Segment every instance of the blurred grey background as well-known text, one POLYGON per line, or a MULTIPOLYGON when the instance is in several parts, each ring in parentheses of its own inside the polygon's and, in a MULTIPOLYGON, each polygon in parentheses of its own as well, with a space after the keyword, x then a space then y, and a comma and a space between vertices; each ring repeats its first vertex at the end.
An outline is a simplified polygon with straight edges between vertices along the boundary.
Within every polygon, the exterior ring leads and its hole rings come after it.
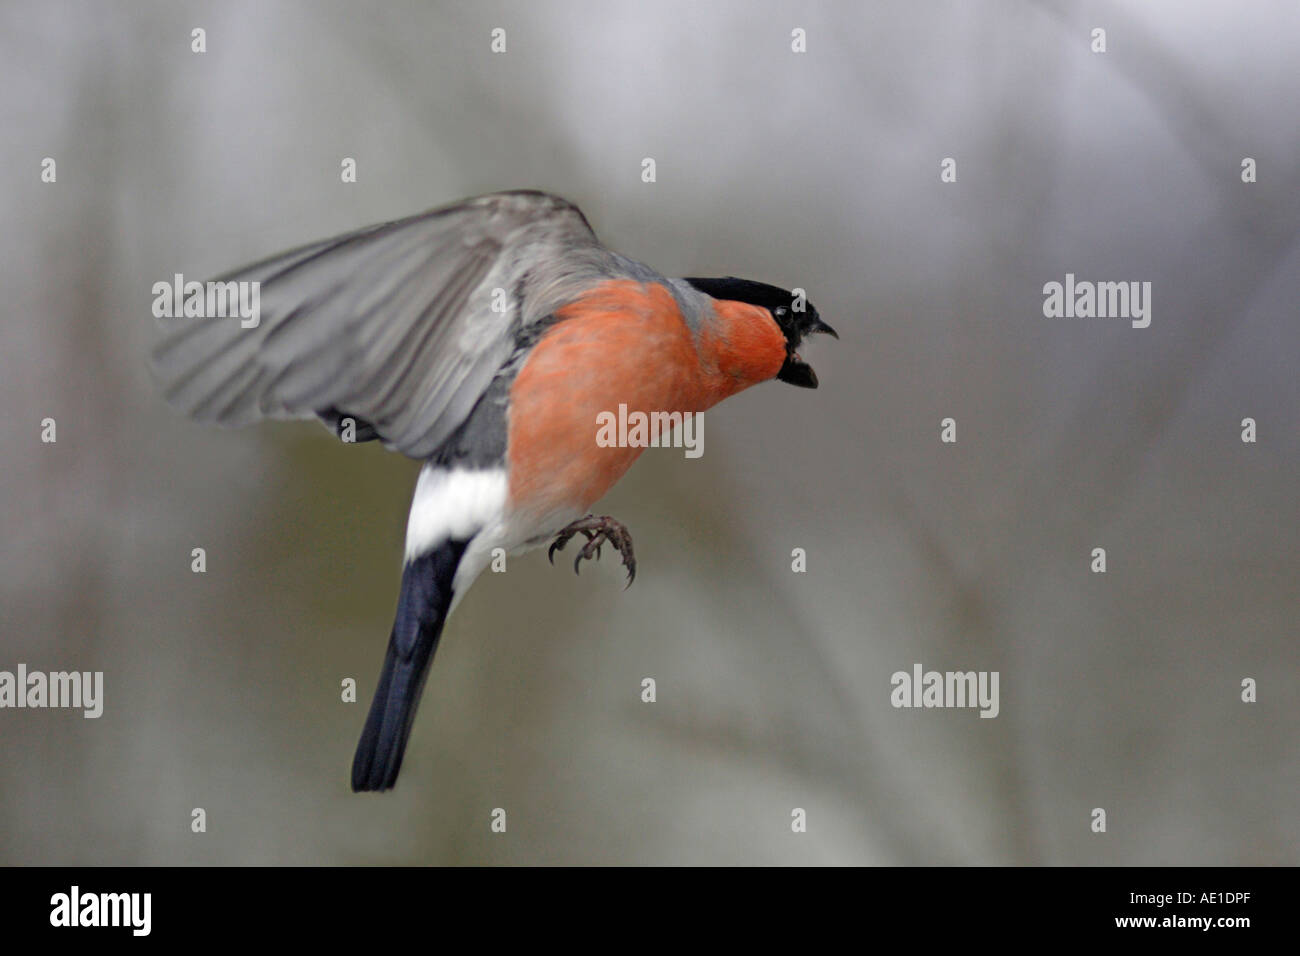
POLYGON ((732 2, 445 4, 23 2, 0 5, 0 278, 4 291, 0 384, 0 668, 104 670, 105 713, 0 710, 0 863, 242 863, 1293 864, 1300 861, 1297 418, 1300 179, 1300 10, 1294 3, 732 2), (179 272, 198 279, 300 243, 482 192, 519 186, 555 190, 580 204, 605 242, 672 275, 736 274, 803 288, 843 338, 810 347, 821 390, 762 385, 707 414, 703 458, 651 450, 602 506, 634 531, 641 574, 625 593, 616 560, 575 575, 537 552, 479 580, 444 634, 396 792, 353 796, 347 773, 390 628, 414 463, 371 446, 345 448, 312 423, 217 431, 179 421, 158 399, 144 360, 155 338, 151 286, 179 272), (1000 671, 1001 714, 891 708, 889 676, 912 668, 1000 671), (1078 278, 1153 282, 1153 323, 1043 317, 1043 283, 1078 278), (1091 548, 1107 548, 1108 574, 1089 572, 1091 548), (939 421, 957 419, 958 444, 940 444, 939 421), (1108 833, 1090 833, 1091 808, 1107 809, 1108 833), (342 158, 357 159, 359 182, 340 183, 342 158), (207 574, 190 572, 191 548, 207 549, 207 574), (1258 420, 1259 443, 1240 441, 1242 418, 1258 420), (1258 680, 1259 702, 1240 702, 1242 678, 1258 680), (39 442, 44 417, 57 419, 57 445, 39 442), (1242 157, 1258 161, 1258 183, 1241 183, 1242 157), (640 702, 641 678, 657 679, 657 703, 640 702), (942 158, 957 159, 958 182, 940 183, 942 158), (793 547, 808 550, 808 573, 791 573, 793 547), (340 702, 343 678, 358 680, 358 703, 340 702), (506 29, 507 53, 489 52, 492 28, 506 29), (1107 53, 1090 52, 1092 28, 1107 29, 1107 53), (207 833, 190 833, 192 808, 207 810, 207 833), (39 181, 45 156, 57 159, 57 184, 39 181), (793 807, 807 810, 808 833, 791 833, 793 807), (206 29, 207 53, 191 53, 191 28, 206 29), (807 30, 807 54, 790 52, 793 28, 807 30), (641 182, 642 158, 656 159, 658 182, 641 182), (495 807, 508 811, 506 834, 488 828, 495 807))

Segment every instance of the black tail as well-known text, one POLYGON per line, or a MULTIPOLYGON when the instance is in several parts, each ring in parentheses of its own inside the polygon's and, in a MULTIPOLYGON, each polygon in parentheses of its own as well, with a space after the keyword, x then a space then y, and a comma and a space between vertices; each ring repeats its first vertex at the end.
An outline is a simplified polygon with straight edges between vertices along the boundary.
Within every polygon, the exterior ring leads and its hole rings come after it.
POLYGON ((467 541, 448 541, 405 564, 397 611, 383 668, 352 767, 352 789, 356 791, 380 791, 392 788, 398 775, 410 730, 452 598, 452 583, 467 541))

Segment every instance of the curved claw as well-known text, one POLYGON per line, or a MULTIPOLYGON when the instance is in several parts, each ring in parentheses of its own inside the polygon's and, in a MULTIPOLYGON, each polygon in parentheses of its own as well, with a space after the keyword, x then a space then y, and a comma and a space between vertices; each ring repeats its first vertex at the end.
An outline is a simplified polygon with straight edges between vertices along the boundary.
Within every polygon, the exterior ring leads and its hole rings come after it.
POLYGON ((632 552, 631 538, 625 527, 607 516, 589 515, 562 530, 548 549, 548 561, 553 565, 555 552, 562 549, 576 534, 581 533, 587 540, 575 556, 574 565, 575 574, 579 574, 582 560, 594 559, 599 560, 602 556, 604 544, 608 543, 620 553, 623 565, 628 569, 628 579, 624 589, 629 587, 635 578, 636 562, 632 552))

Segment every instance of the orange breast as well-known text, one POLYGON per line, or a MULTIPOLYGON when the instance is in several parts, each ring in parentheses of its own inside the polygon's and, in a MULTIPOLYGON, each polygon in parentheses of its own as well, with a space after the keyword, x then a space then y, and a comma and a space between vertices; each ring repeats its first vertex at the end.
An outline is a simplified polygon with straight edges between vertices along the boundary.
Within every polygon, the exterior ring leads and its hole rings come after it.
POLYGON ((599 415, 626 407, 628 412, 702 412, 727 396, 775 375, 785 358, 784 336, 765 310, 739 303, 717 303, 714 316, 705 316, 698 338, 685 323, 670 291, 658 284, 617 279, 603 284, 559 313, 560 321, 542 337, 522 367, 511 389, 508 437, 509 503, 512 510, 541 516, 560 510, 587 511, 628 469, 644 448, 638 447, 601 447, 597 442, 599 415))

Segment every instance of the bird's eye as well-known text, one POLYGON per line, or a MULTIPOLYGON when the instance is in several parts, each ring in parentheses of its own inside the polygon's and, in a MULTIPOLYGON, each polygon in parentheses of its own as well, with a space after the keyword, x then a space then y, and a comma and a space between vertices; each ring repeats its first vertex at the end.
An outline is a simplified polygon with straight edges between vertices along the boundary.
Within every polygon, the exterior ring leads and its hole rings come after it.
POLYGON ((783 307, 777 307, 774 314, 778 317, 783 317, 788 314, 788 308, 781 306, 783 307))

